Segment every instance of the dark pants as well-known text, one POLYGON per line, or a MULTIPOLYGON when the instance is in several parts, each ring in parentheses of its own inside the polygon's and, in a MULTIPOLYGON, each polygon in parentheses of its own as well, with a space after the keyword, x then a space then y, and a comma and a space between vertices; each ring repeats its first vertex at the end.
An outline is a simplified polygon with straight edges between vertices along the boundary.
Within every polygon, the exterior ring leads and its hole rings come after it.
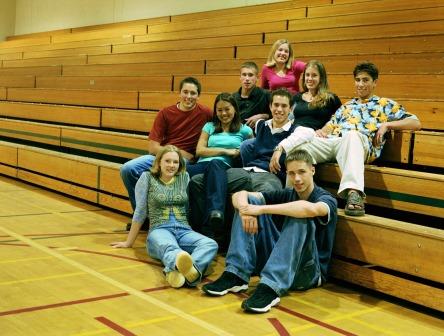
MULTIPOLYGON (((212 238, 214 237, 214 233, 208 222, 208 211, 206 194, 207 186, 204 174, 198 174, 191 178, 189 185, 189 196, 191 212, 190 215, 190 222, 194 230, 212 238)), ((222 181, 216 179, 216 184, 218 184, 220 188, 224 188, 225 192, 223 199, 219 199, 216 203, 223 203, 224 205, 225 218, 231 225, 231 216, 227 216, 227 213, 232 213, 231 206, 225 209, 225 204, 227 204, 227 200, 228 195, 241 190, 251 190, 251 180, 248 171, 240 175, 237 169, 229 169, 225 172, 226 180, 222 181)), ((230 232, 229 227, 226 226, 226 229, 220 231, 230 232)), ((228 204, 231 205, 231 201, 228 199, 228 204)), ((223 197, 219 195, 218 197, 223 197)))

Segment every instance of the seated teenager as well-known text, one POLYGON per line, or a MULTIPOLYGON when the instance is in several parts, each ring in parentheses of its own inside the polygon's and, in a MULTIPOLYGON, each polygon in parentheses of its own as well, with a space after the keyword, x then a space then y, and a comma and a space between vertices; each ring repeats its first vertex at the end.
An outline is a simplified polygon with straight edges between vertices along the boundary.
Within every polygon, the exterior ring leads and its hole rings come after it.
POLYGON ((333 246, 337 217, 337 201, 331 194, 314 184, 313 177, 315 169, 312 165, 312 158, 306 151, 296 150, 289 153, 286 159, 287 175, 292 187, 271 192, 254 192, 240 191, 233 195, 233 205, 236 210, 231 231, 231 240, 226 258, 226 265, 223 273, 215 282, 202 286, 203 291, 212 296, 221 296, 231 292, 238 292, 247 289, 252 274, 260 274, 260 281, 254 292, 241 305, 245 311, 256 313, 265 313, 280 302, 280 297, 290 290, 307 290, 325 283, 333 246))
POLYGON ((316 136, 308 142, 295 147, 307 150, 312 156, 316 163, 337 161, 342 174, 338 192, 338 196, 346 198, 345 214, 355 216, 361 216, 365 214, 364 203, 364 164, 371 162, 380 156, 385 140, 386 132, 392 130, 419 130, 421 125, 417 117, 409 113, 398 103, 390 99, 380 97, 374 94, 378 79, 378 69, 373 63, 364 62, 356 65, 353 72, 357 97, 343 104, 321 130, 316 131, 316 136))
MULTIPOLYGON (((201 133, 196 150, 196 154, 199 158, 197 163, 187 165, 187 170, 191 178, 197 174, 203 174, 203 180, 205 185, 205 189, 203 195, 205 198, 205 213, 204 217, 193 219, 195 226, 201 225, 201 232, 210 237, 213 237, 213 232, 211 228, 220 226, 223 220, 223 216, 225 209, 225 202, 227 195, 227 177, 226 170, 234 166, 235 160, 239 158, 239 149, 241 142, 252 137, 253 133, 252 129, 248 126, 241 123, 240 115, 236 101, 232 95, 228 93, 221 93, 216 97, 214 105, 214 112, 212 121, 205 124, 201 133)), ((191 208, 193 208, 193 195, 190 194, 191 208)))
MULTIPOLYGON (((272 113, 272 119, 258 121, 256 128, 256 141, 255 151, 251 161, 246 164, 244 168, 230 168, 227 172, 227 192, 231 193, 243 189, 258 191, 263 191, 281 189, 285 179, 285 169, 283 162, 285 155, 281 156, 282 169, 276 173, 271 173, 269 170, 270 162, 274 149, 279 143, 293 132, 295 127, 293 123, 289 118, 291 94, 285 89, 279 89, 272 92, 270 108, 272 113)), ((193 177, 189 185, 190 193, 193 197, 192 212, 194 213, 193 218, 202 218, 206 211, 204 197, 206 188, 205 183, 204 176, 201 174, 193 177)), ((227 231, 224 226, 220 228, 211 228, 216 235, 215 239, 218 240, 226 235, 227 231)))

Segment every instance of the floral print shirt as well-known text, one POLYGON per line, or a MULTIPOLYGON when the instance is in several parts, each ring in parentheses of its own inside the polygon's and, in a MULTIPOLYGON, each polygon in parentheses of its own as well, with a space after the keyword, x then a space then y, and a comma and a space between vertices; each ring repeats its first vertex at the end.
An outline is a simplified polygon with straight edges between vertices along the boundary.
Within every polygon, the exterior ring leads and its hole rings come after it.
POLYGON ((383 98, 373 95, 371 98, 363 100, 355 98, 342 105, 335 113, 327 124, 331 131, 330 137, 340 137, 344 135, 348 132, 354 130, 358 131, 366 136, 368 141, 368 155, 366 161, 371 162, 380 156, 385 140, 380 146, 374 146, 373 140, 377 131, 380 127, 382 123, 399 120, 407 118, 411 118, 418 119, 415 115, 407 113, 403 106, 392 100, 387 98, 383 98))

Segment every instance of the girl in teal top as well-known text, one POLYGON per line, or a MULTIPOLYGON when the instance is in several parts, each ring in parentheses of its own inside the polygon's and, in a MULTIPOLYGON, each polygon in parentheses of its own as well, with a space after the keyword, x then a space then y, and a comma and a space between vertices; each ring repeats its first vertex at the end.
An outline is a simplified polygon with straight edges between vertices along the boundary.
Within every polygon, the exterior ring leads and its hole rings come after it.
POLYGON ((192 230, 187 219, 188 199, 187 190, 189 176, 185 169, 185 162, 178 148, 167 144, 157 155, 151 170, 143 173, 137 182, 135 190, 136 202, 136 208, 133 216, 131 228, 126 241, 110 243, 114 247, 128 247, 132 246, 145 219, 149 216, 150 228, 147 239, 147 246, 148 254, 153 258, 161 260, 165 267, 166 280, 173 287, 182 287, 186 281, 191 287, 200 282, 202 276, 217 252, 218 247, 215 241, 192 230))
MULTIPOLYGON (((204 174, 204 179, 206 187, 206 215, 203 219, 199 219, 202 223, 193 223, 196 227, 200 227, 201 232, 210 237, 222 238, 225 234, 224 221, 225 202, 227 197, 227 176, 226 171, 233 166, 236 159, 239 159, 239 148, 241 143, 245 140, 253 137, 253 131, 248 125, 242 125, 237 103, 233 95, 226 93, 221 93, 215 98, 213 120, 205 124, 198 142, 196 150, 196 154, 199 158, 197 163, 187 165, 187 170, 191 177, 198 174, 204 174)), ((191 197, 191 208, 193 211, 193 200, 191 197)))

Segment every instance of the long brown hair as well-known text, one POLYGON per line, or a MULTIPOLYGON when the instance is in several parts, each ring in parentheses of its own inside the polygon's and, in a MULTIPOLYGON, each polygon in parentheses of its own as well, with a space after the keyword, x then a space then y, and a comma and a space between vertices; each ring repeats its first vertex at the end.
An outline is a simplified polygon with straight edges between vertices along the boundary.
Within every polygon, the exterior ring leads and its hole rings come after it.
POLYGON ((308 89, 305 83, 305 75, 308 68, 311 67, 317 69, 319 76, 319 82, 316 95, 314 96, 312 101, 309 104, 309 108, 320 108, 325 106, 329 100, 333 98, 333 95, 329 91, 329 87, 327 78, 327 74, 324 65, 320 61, 316 60, 310 60, 305 66, 302 76, 302 84, 303 92, 307 92, 308 89))
POLYGON ((216 108, 217 110, 217 105, 220 101, 224 101, 232 105, 235 111, 234 116, 230 124, 229 132, 233 133, 239 131, 241 126, 241 121, 240 114, 237 102, 232 94, 224 92, 218 95, 215 100, 212 121, 214 125, 215 129, 215 133, 219 133, 223 132, 222 125, 220 120, 217 115, 216 108))
POLYGON ((273 67, 277 64, 274 58, 274 55, 277 49, 283 44, 288 44, 289 52, 289 56, 285 66, 285 68, 290 69, 291 69, 294 58, 294 55, 292 46, 288 40, 286 39, 278 39, 272 46, 268 55, 267 60, 265 65, 269 67, 273 67))
POLYGON ((166 153, 173 152, 177 153, 179 158, 179 166, 178 170, 175 175, 177 175, 185 171, 186 167, 185 161, 180 151, 176 146, 172 145, 165 145, 157 154, 155 160, 152 167, 150 171, 153 176, 160 179, 161 175, 160 162, 162 158, 166 153))

